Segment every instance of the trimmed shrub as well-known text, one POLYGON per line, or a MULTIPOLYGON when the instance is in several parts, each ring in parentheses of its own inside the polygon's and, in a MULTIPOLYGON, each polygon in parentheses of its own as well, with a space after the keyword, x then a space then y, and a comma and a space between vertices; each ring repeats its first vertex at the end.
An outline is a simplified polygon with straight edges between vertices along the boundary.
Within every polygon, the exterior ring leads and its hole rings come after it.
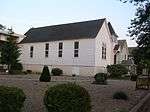
POLYGON ((24 74, 21 70, 10 70, 9 73, 12 74, 18 75, 19 73, 19 75, 24 74))
POLYGON ((32 72, 32 70, 26 70, 27 74, 31 74, 32 72))
POLYGON ((115 92, 113 96, 113 99, 117 99, 126 100, 128 99, 128 97, 126 93, 122 91, 117 91, 119 92, 115 92))
POLYGON ((73 83, 70 83, 66 84, 59 84, 49 88, 46 92, 45 95, 44 100, 44 104, 45 104, 48 111, 49 112, 91 112, 91 103, 90 96, 86 89, 80 86, 73 83))
POLYGON ((62 70, 59 68, 53 68, 51 72, 54 76, 59 76, 63 74, 63 70, 62 70))
POLYGON ((77 74, 72 74, 72 77, 75 77, 76 75, 77 74))
POLYGON ((95 82, 93 83, 102 84, 107 84, 107 74, 105 73, 98 73, 94 76, 95 82))
POLYGON ((23 107, 23 103, 24 103, 26 97, 24 93, 21 89, 14 87, 10 87, 0 86, 0 112, 21 112, 21 108, 23 107))
POLYGON ((22 71, 23 69, 23 67, 21 63, 16 63, 10 66, 12 67, 9 69, 14 70, 18 70, 22 71))
POLYGON ((44 66, 43 70, 39 79, 41 82, 50 82, 51 78, 50 73, 48 67, 49 66, 44 66))
POLYGON ((114 64, 116 65, 109 65, 107 66, 107 70, 110 74, 110 77, 115 78, 119 78, 128 73, 128 69, 123 65, 119 64, 114 64))

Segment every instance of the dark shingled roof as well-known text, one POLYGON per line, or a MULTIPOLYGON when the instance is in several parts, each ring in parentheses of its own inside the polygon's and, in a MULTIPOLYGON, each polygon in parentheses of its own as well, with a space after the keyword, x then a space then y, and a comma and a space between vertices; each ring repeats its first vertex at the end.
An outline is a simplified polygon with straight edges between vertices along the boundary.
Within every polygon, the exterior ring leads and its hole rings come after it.
POLYGON ((90 21, 80 22, 67 24, 57 25, 42 27, 36 28, 32 28, 24 34, 27 36, 23 39, 21 43, 26 43, 43 42, 51 41, 64 40, 78 39, 91 38, 95 38, 97 35, 102 26, 105 19, 97 19, 99 20, 94 20, 90 21))
POLYGON ((114 30, 110 22, 108 22, 108 27, 110 31, 111 35, 113 35, 117 37, 118 37, 118 36, 114 30))

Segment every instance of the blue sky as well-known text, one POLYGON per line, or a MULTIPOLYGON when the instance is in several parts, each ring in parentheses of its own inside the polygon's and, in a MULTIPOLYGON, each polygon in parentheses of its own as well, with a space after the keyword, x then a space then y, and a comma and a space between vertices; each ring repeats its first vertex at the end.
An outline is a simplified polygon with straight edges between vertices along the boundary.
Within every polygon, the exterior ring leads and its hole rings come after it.
POLYGON ((127 4, 122 3, 118 0, 0 0, 1 7, 0 12, 0 24, 6 25, 8 27, 13 27, 14 31, 18 33, 23 34, 29 29, 32 27, 35 27, 52 25, 82 21, 97 19, 102 18, 107 18, 107 20, 111 22, 115 30, 119 36, 119 39, 127 39, 129 47, 130 46, 134 46, 136 45, 134 41, 131 41, 131 38, 126 36, 127 32, 127 28, 130 24, 130 20, 134 17, 135 11, 135 7, 131 4, 127 3, 127 4))

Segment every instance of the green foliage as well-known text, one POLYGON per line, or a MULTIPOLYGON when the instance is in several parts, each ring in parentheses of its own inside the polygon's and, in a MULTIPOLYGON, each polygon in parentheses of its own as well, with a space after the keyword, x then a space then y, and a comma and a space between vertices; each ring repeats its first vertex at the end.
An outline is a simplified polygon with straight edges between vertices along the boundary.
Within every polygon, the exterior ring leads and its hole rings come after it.
POLYGON ((128 98, 127 94, 122 91, 117 91, 119 92, 115 92, 113 95, 113 99, 114 99, 127 100, 128 98))
POLYGON ((9 73, 12 74, 23 74, 22 69, 23 71, 23 67, 21 63, 16 63, 10 66, 10 68, 9 73))
MULTIPOLYGON (((148 72, 150 73, 150 57, 149 59, 150 53, 150 1, 148 0, 120 0, 122 1, 126 1, 124 2, 130 1, 130 2, 135 4, 136 8, 136 12, 135 17, 132 21, 131 19, 131 26, 129 28, 129 33, 130 37, 131 37, 136 40, 137 44, 138 44, 138 48, 135 53, 134 57, 135 61, 138 65, 139 67, 142 63, 143 66, 149 70, 148 72)), ((137 71, 140 72, 142 71, 137 71)), ((139 70, 138 68, 137 70, 139 70)))
POLYGON ((110 77, 115 78, 119 78, 123 75, 127 74, 128 73, 128 69, 123 65, 117 64, 113 65, 109 65, 107 66, 107 70, 110 74, 110 77))
POLYGON ((72 74, 72 77, 75 77, 76 75, 77 74, 72 74))
POLYGON ((19 57, 21 54, 18 46, 16 42, 12 37, 8 37, 8 41, 6 43, 5 41, 3 45, 2 43, 1 50, 1 55, 0 60, 2 64, 4 64, 8 65, 8 69, 10 70, 10 66, 15 64, 16 63, 20 62, 19 61, 19 57))
POLYGON ((50 82, 51 80, 50 72, 49 71, 48 66, 44 66, 42 73, 39 79, 41 82, 50 82))
POLYGON ((105 73, 98 73, 94 76, 95 80, 95 83, 100 84, 107 84, 107 74, 105 73))
POLYGON ((138 76, 136 75, 131 75, 130 80, 132 81, 136 81, 138 76))
POLYGON ((0 112, 21 112, 21 108, 23 107, 23 103, 24 103, 26 97, 24 93, 21 89, 14 87, 10 87, 0 86, 0 112))
POLYGON ((10 70, 9 73, 11 74, 18 75, 25 74, 20 70, 10 70))
POLYGON ((23 69, 23 67, 21 63, 16 63, 10 66, 12 67, 9 69, 14 70, 18 70, 22 71, 23 69))
POLYGON ((26 70, 27 75, 28 74, 31 74, 32 72, 32 70, 26 70))
POLYGON ((54 76, 59 76, 63 74, 63 70, 62 70, 59 68, 53 68, 51 72, 54 76))
POLYGON ((91 112, 91 103, 90 96, 86 89, 78 85, 71 83, 67 83, 69 84, 62 84, 56 85, 52 87, 51 87, 46 91, 44 99, 44 102, 48 111, 49 112, 91 112))
POLYGON ((140 75, 142 74, 142 70, 145 68, 149 69, 150 71, 150 60, 149 60, 147 55, 147 59, 145 56, 142 55, 145 53, 145 50, 139 48, 132 51, 132 52, 134 59, 134 61, 137 66, 136 65, 137 69, 137 74, 140 75))

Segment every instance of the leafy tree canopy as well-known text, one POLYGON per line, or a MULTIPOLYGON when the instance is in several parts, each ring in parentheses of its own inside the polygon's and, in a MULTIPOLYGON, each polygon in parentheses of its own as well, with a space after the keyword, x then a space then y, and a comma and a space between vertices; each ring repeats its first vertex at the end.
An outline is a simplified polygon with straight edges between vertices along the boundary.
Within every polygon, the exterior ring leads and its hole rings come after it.
POLYGON ((8 65, 8 69, 10 69, 10 66, 15 64, 19 62, 19 57, 21 54, 18 46, 15 40, 10 36, 7 37, 8 41, 3 43, 0 50, 1 52, 0 63, 8 65))
POLYGON ((137 7, 135 15, 135 18, 131 20, 131 26, 129 28, 129 36, 136 40, 136 41, 138 45, 138 48, 135 52, 134 50, 134 55, 135 61, 137 64, 141 64, 145 65, 150 68, 150 0, 120 0, 123 1, 125 4, 126 2, 135 3, 133 4, 137 7))

